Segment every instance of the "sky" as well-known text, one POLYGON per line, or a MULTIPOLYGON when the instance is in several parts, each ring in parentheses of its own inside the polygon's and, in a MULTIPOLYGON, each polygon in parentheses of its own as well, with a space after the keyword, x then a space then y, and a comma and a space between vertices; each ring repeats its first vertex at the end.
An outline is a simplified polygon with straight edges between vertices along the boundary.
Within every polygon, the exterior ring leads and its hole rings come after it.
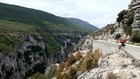
POLYGON ((104 27, 108 24, 116 22, 117 14, 124 9, 127 9, 129 4, 130 4, 131 0, 100 0, 0 0, 0 2, 11 4, 13 4, 23 6, 25 7, 37 9, 41 10, 54 14, 58 16, 72 18, 78 18, 82 20, 86 21, 100 28, 104 27))

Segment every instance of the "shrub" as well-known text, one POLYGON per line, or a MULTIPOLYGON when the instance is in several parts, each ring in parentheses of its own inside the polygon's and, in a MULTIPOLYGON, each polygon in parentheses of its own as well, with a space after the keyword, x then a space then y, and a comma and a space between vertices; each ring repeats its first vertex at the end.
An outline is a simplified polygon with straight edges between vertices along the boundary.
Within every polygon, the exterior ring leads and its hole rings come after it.
POLYGON ((134 32, 131 37, 131 41, 136 43, 140 43, 140 31, 134 31, 134 32))
POLYGON ((113 27, 110 32, 110 34, 112 34, 116 31, 115 30, 113 27))
POLYGON ((101 49, 97 49, 93 55, 93 52, 91 48, 88 53, 86 55, 85 66, 87 71, 88 71, 98 66, 98 64, 97 66, 98 61, 102 55, 102 53, 101 49))
POLYGON ((97 49, 95 52, 94 57, 95 59, 99 60, 102 55, 102 50, 101 49, 97 49))
POLYGON ((65 67, 67 70, 70 65, 71 65, 70 62, 71 61, 69 57, 67 57, 67 59, 65 63, 65 67))
POLYGON ((121 68, 125 68, 129 66, 125 64, 121 66, 123 67, 121 68))
POLYGON ((112 72, 108 74, 108 79, 117 79, 117 78, 112 72))
POLYGON ((134 11, 130 10, 127 15, 127 19, 126 22, 122 23, 126 26, 123 27, 124 32, 128 35, 131 35, 132 33, 132 26, 131 26, 133 22, 134 18, 134 11))
POLYGON ((66 69, 68 69, 68 67, 74 63, 75 63, 75 56, 74 58, 73 54, 70 54, 68 58, 67 59, 65 66, 66 69))
POLYGON ((46 37, 45 35, 43 39, 45 43, 45 51, 47 56, 51 55, 52 54, 58 54, 56 52, 61 50, 61 46, 56 40, 55 38, 54 40, 54 37, 50 35, 46 35, 46 37))
POLYGON ((80 68, 81 73, 80 74, 84 73, 86 70, 86 62, 85 61, 81 61, 82 64, 81 64, 79 68, 80 68))
MULTIPOLYGON (((71 79, 71 78, 66 72, 62 77, 61 79, 71 79)), ((57 77, 57 79, 58 79, 58 78, 57 77)))
POLYGON ((115 36, 115 39, 119 39, 121 36, 122 35, 118 34, 115 36))
POLYGON ((121 22, 124 18, 124 15, 127 14, 128 11, 126 10, 121 11, 118 15, 117 22, 121 22))
POLYGON ((60 63, 57 70, 55 74, 55 76, 57 79, 61 79, 62 75, 61 73, 62 73, 65 65, 63 64, 65 63, 60 63))
POLYGON ((83 64, 84 58, 81 58, 79 61, 78 65, 77 63, 77 68, 80 69, 80 66, 83 64))
POLYGON ((70 64, 76 63, 75 62, 75 56, 74 58, 73 54, 71 54, 69 55, 71 62, 70 60, 70 64))
POLYGON ((8 54, 8 52, 12 51, 11 50, 11 48, 7 45, 4 43, 0 43, 0 52, 5 52, 3 53, 8 54))
POLYGON ((89 71, 92 69, 97 67, 97 61, 99 60, 95 59, 88 59, 90 60, 86 60, 86 70, 89 71))
POLYGON ((128 12, 128 18, 127 16, 128 22, 127 20, 126 24, 131 27, 132 24, 134 19, 134 14, 135 14, 133 10, 130 10, 129 14, 128 12))
POLYGON ((32 76, 29 78, 26 79, 46 79, 44 75, 40 73, 37 72, 37 73, 32 76))
POLYGON ((87 60, 86 63, 86 70, 88 71, 92 69, 93 67, 93 62, 92 64, 93 60, 91 59, 89 60, 87 60))
POLYGON ((0 36, 0 52, 4 53, 2 54, 7 54, 11 52, 11 50, 12 52, 15 45, 20 45, 21 42, 20 39, 13 35, 11 35, 7 33, 1 33, 0 36))
POLYGON ((77 66, 78 71, 77 75, 79 76, 84 72, 86 71, 85 67, 86 68, 84 61, 84 58, 80 59, 80 60, 77 66))
POLYGON ((54 65, 50 66, 50 69, 48 71, 48 73, 46 73, 46 79, 52 79, 54 77, 56 70, 57 66, 56 68, 56 65, 54 65))
POLYGON ((87 59, 91 59, 92 58, 94 54, 92 48, 87 52, 85 59, 86 58, 87 59))
POLYGON ((27 48, 29 48, 34 52, 39 52, 43 49, 39 46, 38 45, 34 46, 30 46, 27 48))
POLYGON ((123 30, 127 35, 131 35, 132 33, 132 27, 130 26, 125 26, 124 25, 123 30))
POLYGON ((80 50, 76 53, 75 58, 75 60, 78 61, 81 59, 82 55, 80 51, 80 50))
POLYGON ((62 79, 62 75, 61 72, 56 72, 55 75, 56 79, 62 79))
POLYGON ((60 63, 58 67, 58 71, 61 72, 63 72, 64 67, 64 63, 60 63))
POLYGON ((71 77, 71 79, 77 79, 77 70, 74 68, 70 68, 69 74, 71 77))

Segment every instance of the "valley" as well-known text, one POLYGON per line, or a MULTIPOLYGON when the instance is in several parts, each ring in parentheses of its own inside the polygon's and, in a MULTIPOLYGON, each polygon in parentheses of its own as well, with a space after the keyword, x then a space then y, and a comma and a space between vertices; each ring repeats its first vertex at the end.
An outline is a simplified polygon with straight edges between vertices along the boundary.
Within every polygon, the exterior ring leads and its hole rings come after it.
POLYGON ((139 48, 140 42, 140 9, 139 5, 140 1, 138 0, 132 0, 129 5, 128 9, 121 11, 118 15, 115 23, 111 23, 100 29, 90 23, 77 18, 72 18, 62 17, 40 10, 9 4, 1 3, 0 1, 0 79, 139 79, 140 77, 140 46, 139 48), (124 40, 125 47, 118 48, 121 44, 120 40, 124 40))

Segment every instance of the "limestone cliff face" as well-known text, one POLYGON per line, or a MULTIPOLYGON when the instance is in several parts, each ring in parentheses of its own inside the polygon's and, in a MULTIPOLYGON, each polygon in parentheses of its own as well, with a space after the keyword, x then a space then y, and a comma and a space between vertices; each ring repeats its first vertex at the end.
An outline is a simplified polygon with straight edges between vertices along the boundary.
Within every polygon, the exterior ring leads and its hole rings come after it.
POLYGON ((107 55, 103 55, 99 60, 98 63, 98 67, 93 69, 89 71, 84 72, 84 73, 77 78, 78 79, 139 79, 140 77, 140 70, 139 63, 134 60, 133 58, 128 55, 123 51, 122 50, 118 52, 114 52, 107 55))
POLYGON ((135 11, 134 20, 133 24, 132 25, 133 31, 138 30, 140 30, 140 0, 132 0, 131 5, 131 9, 135 11))
POLYGON ((126 10, 122 10, 119 14, 118 12, 118 17, 116 18, 116 22, 112 24, 109 24, 103 28, 99 31, 95 33, 96 38, 99 39, 108 39, 112 38, 111 39, 115 38, 116 35, 119 34, 123 37, 127 37, 128 40, 129 38, 133 33, 135 30, 140 30, 140 1, 138 0, 132 0, 132 2, 130 4, 128 9, 126 10))
MULTIPOLYGON (((0 74, 0 78, 3 79, 15 79, 13 78, 17 79, 21 79, 24 78, 27 73, 28 75, 28 72, 33 72, 35 71, 34 68, 42 64, 44 64, 47 62, 43 62, 47 60, 47 56, 46 58, 45 53, 44 43, 41 38, 39 41, 38 41, 31 36, 29 35, 21 35, 20 38, 22 42, 22 45, 20 46, 15 46, 14 51, 7 55, 5 55, 1 53, 0 54, 0 61, 1 59, 0 65, 0 69, 1 67, 0 72, 1 72, 0 74), (38 50, 35 49, 38 47, 38 50)), ((45 65, 44 66, 45 68, 45 65)))
MULTIPOLYGON (((45 74, 42 75, 44 75, 46 79, 60 79, 58 78, 65 79, 77 79, 78 75, 82 74, 82 73, 88 69, 86 64, 87 60, 92 60, 92 58, 90 59, 90 55, 91 56, 93 57, 93 54, 96 55, 98 54, 94 54, 92 49, 93 47, 93 37, 89 35, 88 35, 86 36, 85 36, 81 39, 77 45, 75 45, 75 49, 76 51, 69 53, 69 54, 66 59, 65 61, 59 63, 53 64, 47 68, 45 74), (64 76, 67 75, 69 76, 64 76), (77 50, 78 48, 78 52, 77 50)), ((34 75, 31 77, 29 78, 34 78, 35 75, 34 75)), ((96 60, 95 58, 93 58, 93 60, 97 61, 96 60)), ((96 64, 93 65, 96 66, 96 64)))
POLYGON ((63 61, 65 58, 67 48, 70 52, 75 42, 76 43, 75 39, 80 39, 80 35, 79 33, 76 37, 73 36, 77 34, 74 34, 70 36, 69 34, 64 34, 66 35, 58 34, 57 36, 53 35, 64 43, 64 45, 62 45, 60 51, 56 51, 56 53, 54 54, 47 55, 48 52, 45 51, 45 42, 43 40, 43 36, 41 36, 35 37, 31 35, 27 35, 21 34, 23 35, 19 35, 20 41, 21 39, 22 44, 14 47, 14 51, 8 54, 9 55, 5 55, 2 53, 0 53, 0 79, 23 79, 32 75, 36 73, 37 72, 44 73, 44 70, 51 64, 63 61), (69 45, 69 44, 73 44, 73 45, 69 45))

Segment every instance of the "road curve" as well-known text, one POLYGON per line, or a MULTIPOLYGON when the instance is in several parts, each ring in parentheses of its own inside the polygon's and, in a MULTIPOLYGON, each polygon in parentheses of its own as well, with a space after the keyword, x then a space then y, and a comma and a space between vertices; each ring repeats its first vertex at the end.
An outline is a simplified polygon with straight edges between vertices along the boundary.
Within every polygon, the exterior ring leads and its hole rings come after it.
MULTIPOLYGON (((101 48, 104 55, 105 54, 112 52, 117 51, 118 51, 118 47, 120 44, 120 43, 106 42, 108 41, 98 40, 93 40, 93 48, 94 50, 98 48, 101 48)), ((131 55, 135 58, 139 60, 140 60, 140 46, 136 46, 127 44, 125 48, 124 49, 131 55)))

